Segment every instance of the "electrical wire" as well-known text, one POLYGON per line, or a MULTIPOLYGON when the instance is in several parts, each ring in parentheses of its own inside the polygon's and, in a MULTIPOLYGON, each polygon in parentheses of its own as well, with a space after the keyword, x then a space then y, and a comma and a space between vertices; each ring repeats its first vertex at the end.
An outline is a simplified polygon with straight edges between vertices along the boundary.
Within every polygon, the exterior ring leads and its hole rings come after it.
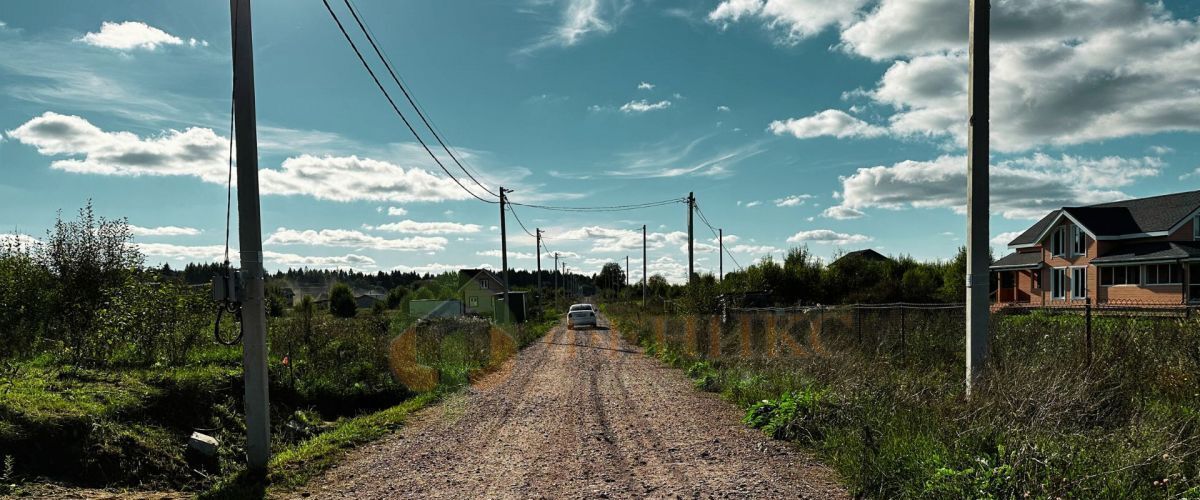
POLYGON ((423 111, 418 105, 407 87, 399 77, 391 64, 390 60, 379 47, 371 31, 362 20, 357 9, 350 0, 342 0, 379 59, 382 61, 393 80, 400 89, 409 103, 416 112, 426 127, 450 157, 473 182, 487 193, 492 193, 491 189, 484 185, 474 176, 451 150, 423 111))
POLYGON ((720 235, 716 229, 708 220, 703 213, 698 204, 694 204, 697 212, 701 220, 713 233, 718 240, 719 247, 734 263, 740 270, 744 270, 744 268, 731 253, 724 246, 720 235))
POLYGON ((554 211, 573 212, 614 212, 634 210, 656 207, 685 202, 685 198, 678 198, 676 199, 662 200, 658 201, 624 205, 581 207, 573 207, 544 205, 509 202, 509 204, 523 207, 554 211))
POLYGON ((521 228, 525 233, 531 237, 537 238, 537 236, 530 232, 528 230, 519 217, 516 213, 516 211, 512 208, 511 204, 506 204, 507 210, 511 213, 518 223, 521 228))
POLYGON ((383 85, 374 71, 366 60, 362 53, 327 0, 321 0, 346 40, 354 51, 356 55, 392 108, 401 119, 414 137, 422 146, 427 153, 441 169, 448 176, 462 189, 477 200, 491 204, 496 204, 500 201, 484 199, 469 189, 456 177, 452 174, 432 151, 405 115, 401 111, 390 94, 383 85))
MULTIPOLYGON (((228 159, 227 196, 225 226, 224 261, 225 267, 230 265, 229 250, 231 219, 231 201, 234 155, 234 141, 236 110, 236 83, 237 71, 233 67, 231 83, 231 96, 228 159)), ((237 46, 237 36, 236 23, 237 9, 233 9, 231 16, 231 38, 234 51, 237 46)))

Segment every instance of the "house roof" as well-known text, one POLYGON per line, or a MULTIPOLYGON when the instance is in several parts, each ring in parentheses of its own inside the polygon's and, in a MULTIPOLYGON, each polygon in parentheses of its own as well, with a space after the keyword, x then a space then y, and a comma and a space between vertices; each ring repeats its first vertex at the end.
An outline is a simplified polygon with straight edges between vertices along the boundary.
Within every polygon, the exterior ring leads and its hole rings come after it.
POLYGON ((1040 252, 1014 252, 994 262, 989 269, 996 270, 1036 269, 1042 265, 1042 256, 1040 252))
POLYGON ((481 275, 486 277, 500 286, 503 287, 504 285, 503 281, 488 269, 463 269, 459 271, 460 283, 465 283, 466 281, 470 281, 481 275))
POLYGON ((1200 242, 1187 242, 1162 241, 1137 244, 1125 245, 1103 256, 1094 259, 1090 262, 1097 265, 1110 264, 1182 260, 1187 259, 1200 259, 1200 242))
POLYGON ((1067 207, 1052 211, 1008 244, 1014 246, 1035 244, 1045 232, 1063 213, 1069 216, 1098 238, 1165 232, 1169 231, 1200 208, 1200 191, 1185 192, 1078 207, 1067 207))
POLYGON ((872 249, 864 249, 846 253, 832 263, 835 264, 844 260, 864 259, 870 261, 888 261, 892 259, 872 249))

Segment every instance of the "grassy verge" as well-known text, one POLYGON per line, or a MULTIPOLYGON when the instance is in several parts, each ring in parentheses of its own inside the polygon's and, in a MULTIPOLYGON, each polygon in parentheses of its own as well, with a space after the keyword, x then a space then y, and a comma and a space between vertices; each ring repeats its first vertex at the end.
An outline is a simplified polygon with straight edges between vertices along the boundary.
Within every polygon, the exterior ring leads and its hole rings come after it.
MULTIPOLYGON (((909 360, 828 345, 822 352, 801 356, 713 356, 688 348, 678 335, 658 336, 651 321, 628 314, 614 316, 623 334, 666 363, 686 371, 698 389, 717 392, 746 410, 745 423, 774 437, 804 444, 837 471, 855 495, 876 498, 1195 498, 1200 496, 1200 399, 1193 368, 1200 354, 1183 349, 1200 331, 1194 323, 1113 322, 1114 336, 1102 341, 1123 343, 1119 350, 1098 340, 1096 363, 1087 369, 1066 361, 1051 335, 1063 318, 1020 317, 1010 329, 1002 325, 994 346, 996 360, 969 400, 964 397, 961 360, 917 354, 909 360), (1170 362, 1143 363, 1147 356, 1161 356, 1164 351, 1181 353, 1170 362), (1036 334, 1027 339, 1005 338, 1018 328, 1036 334), (1166 338, 1177 342, 1169 350, 1160 344, 1166 338)), ((723 332, 725 353, 737 352, 740 330, 723 332)))
POLYGON ((341 460, 350 449, 380 438, 400 428, 411 413, 438 400, 443 393, 439 391, 420 395, 391 408, 346 420, 339 423, 331 429, 307 441, 283 449, 272 457, 265 476, 256 476, 243 470, 218 482, 214 487, 199 497, 210 499, 236 499, 261 497, 269 491, 287 491, 303 486, 311 479, 341 460))

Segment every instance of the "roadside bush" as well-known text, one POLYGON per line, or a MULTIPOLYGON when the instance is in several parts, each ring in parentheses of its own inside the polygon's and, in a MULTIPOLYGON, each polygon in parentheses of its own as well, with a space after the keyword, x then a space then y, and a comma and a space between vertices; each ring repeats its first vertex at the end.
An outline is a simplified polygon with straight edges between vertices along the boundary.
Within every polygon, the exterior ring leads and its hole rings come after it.
POLYGON ((357 306, 353 292, 347 285, 340 283, 334 285, 329 294, 329 302, 330 312, 334 315, 341 318, 351 318, 355 316, 357 311, 357 306))
POLYGON ((52 285, 52 277, 47 269, 36 261, 29 248, 21 244, 16 235, 0 243, 0 360, 31 355, 40 339, 46 322, 52 310, 49 301, 52 285))

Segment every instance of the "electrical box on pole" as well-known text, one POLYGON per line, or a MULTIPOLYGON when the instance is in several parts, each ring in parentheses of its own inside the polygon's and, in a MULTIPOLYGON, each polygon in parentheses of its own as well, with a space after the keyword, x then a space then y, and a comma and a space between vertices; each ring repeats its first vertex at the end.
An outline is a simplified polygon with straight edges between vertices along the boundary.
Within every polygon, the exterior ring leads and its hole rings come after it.
POLYGON ((232 30, 234 115, 236 144, 239 233, 242 284, 240 302, 243 337, 244 395, 247 439, 246 444, 248 469, 261 471, 266 468, 270 454, 270 426, 266 334, 266 317, 264 303, 264 276, 259 195, 253 52, 250 0, 230 0, 232 30))
POLYGON ((986 362, 989 336, 989 168, 989 134, 990 6, 988 0, 971 0, 969 26, 969 103, 967 227, 966 312, 966 395, 970 397, 972 386, 986 362))

